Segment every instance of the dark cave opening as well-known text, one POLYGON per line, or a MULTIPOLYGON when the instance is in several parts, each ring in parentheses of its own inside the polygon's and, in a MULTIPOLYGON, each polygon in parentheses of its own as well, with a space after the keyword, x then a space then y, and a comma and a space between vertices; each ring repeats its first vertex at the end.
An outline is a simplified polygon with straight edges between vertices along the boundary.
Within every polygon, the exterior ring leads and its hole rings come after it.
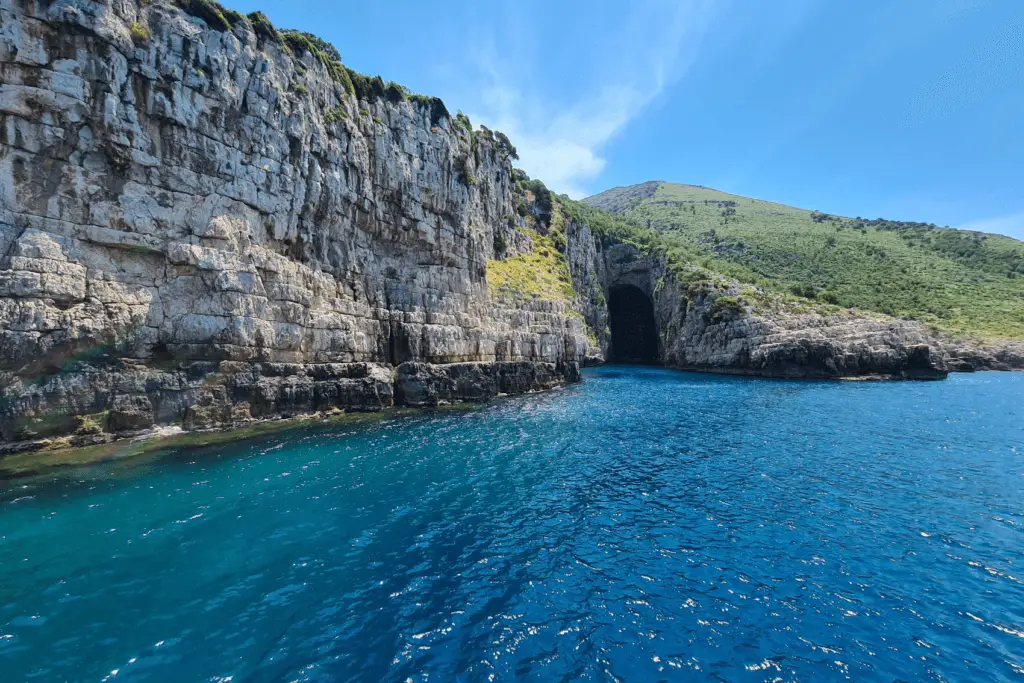
POLYGON ((608 304, 611 333, 611 358, 612 362, 654 364, 658 359, 657 333, 654 316, 653 302, 643 291, 631 284, 611 288, 608 304))

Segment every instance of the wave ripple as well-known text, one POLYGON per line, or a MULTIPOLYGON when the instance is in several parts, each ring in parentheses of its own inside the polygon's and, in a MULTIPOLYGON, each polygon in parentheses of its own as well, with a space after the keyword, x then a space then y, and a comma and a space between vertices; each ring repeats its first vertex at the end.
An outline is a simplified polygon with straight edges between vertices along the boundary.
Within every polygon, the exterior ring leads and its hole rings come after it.
POLYGON ((1024 376, 982 373, 928 384, 809 383, 701 376, 653 369, 611 367, 588 372, 584 385, 548 394, 503 400, 469 413, 421 413, 368 424, 311 428, 203 450, 182 450, 0 483, 0 664, 6 680, 158 681, 511 680, 731 680, 1017 680, 1024 671, 1024 376))

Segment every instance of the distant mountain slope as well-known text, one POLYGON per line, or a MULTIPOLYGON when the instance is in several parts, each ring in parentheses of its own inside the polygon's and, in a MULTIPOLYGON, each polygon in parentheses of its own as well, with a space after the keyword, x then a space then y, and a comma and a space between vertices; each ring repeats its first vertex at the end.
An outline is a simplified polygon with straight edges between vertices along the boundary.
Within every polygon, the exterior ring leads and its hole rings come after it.
POLYGON ((652 197, 656 194, 660 186, 664 184, 660 181, 650 181, 636 185, 613 188, 588 198, 583 201, 595 207, 611 213, 620 215, 633 208, 643 201, 652 197))
POLYGON ((583 200, 587 204, 628 218, 659 231, 671 246, 709 268, 764 287, 830 303, 922 320, 949 331, 979 334, 991 338, 1024 339, 1024 242, 998 235, 941 228, 929 224, 839 217, 720 192, 709 188, 653 181, 634 186, 615 188, 583 200))

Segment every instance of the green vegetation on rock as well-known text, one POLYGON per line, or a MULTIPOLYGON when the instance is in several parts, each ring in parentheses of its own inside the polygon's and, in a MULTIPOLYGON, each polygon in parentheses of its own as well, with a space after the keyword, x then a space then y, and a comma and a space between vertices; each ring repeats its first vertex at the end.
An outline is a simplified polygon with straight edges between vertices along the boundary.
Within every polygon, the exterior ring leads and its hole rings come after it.
POLYGON ((607 224, 609 230, 628 233, 627 240, 664 251, 676 264, 689 263, 783 295, 794 295, 829 305, 867 310, 924 321, 951 332, 976 334, 991 338, 1024 339, 1024 243, 1004 236, 942 228, 930 224, 844 218, 729 194, 702 187, 655 182, 610 190, 585 200, 591 206, 613 211, 629 224, 620 226, 609 220, 586 215, 593 228, 607 224))
POLYGON ((148 28, 138 22, 133 22, 130 28, 130 36, 134 44, 138 46, 144 45, 150 41, 151 34, 148 28))
POLYGON ((539 298, 569 304, 575 297, 566 259, 555 246, 550 237, 531 230, 525 229, 532 239, 532 251, 504 259, 488 261, 487 280, 492 296, 505 295, 515 295, 533 298, 539 298))
POLYGON ((76 421, 77 425, 76 434, 83 435, 93 435, 102 433, 105 429, 109 415, 109 411, 104 411, 94 414, 89 414, 76 416, 76 421))
POLYGON ((246 20, 242 14, 236 11, 227 9, 213 0, 176 0, 176 4, 190 15, 202 20, 210 27, 221 32, 230 31, 233 26, 246 20))
POLYGON ((258 11, 247 14, 247 19, 253 28, 259 39, 265 40, 282 45, 283 40, 280 34, 263 12, 258 11))
MULTIPOLYGON (((281 30, 280 35, 287 47, 295 54, 299 55, 309 53, 323 65, 333 80, 341 85, 350 94, 356 92, 352 76, 353 72, 341 63, 341 56, 338 50, 330 43, 310 33, 294 30, 281 30)), ((367 78, 357 74, 361 78, 367 78)))
POLYGON ((324 117, 325 122, 329 125, 340 122, 347 119, 347 113, 344 108, 345 107, 339 105, 339 106, 325 110, 324 117))

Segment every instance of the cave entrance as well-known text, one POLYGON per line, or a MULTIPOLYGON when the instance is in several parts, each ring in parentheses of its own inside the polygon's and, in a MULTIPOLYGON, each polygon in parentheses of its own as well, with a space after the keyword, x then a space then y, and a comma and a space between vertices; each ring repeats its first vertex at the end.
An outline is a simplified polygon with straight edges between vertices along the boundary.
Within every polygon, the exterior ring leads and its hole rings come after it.
POLYGON ((653 364, 657 362, 658 356, 657 332, 655 323, 653 301, 640 289, 630 284, 611 288, 608 304, 611 333, 611 358, 612 362, 653 364))

